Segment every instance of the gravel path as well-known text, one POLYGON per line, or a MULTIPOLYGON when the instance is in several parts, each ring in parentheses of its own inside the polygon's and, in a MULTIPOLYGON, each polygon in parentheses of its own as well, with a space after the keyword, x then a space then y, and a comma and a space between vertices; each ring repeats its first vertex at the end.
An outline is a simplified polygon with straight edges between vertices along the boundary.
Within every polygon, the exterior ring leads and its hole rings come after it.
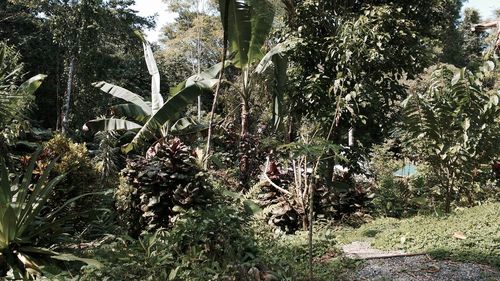
POLYGON ((469 263, 463 263, 439 260, 439 261, 433 260, 426 256, 411 256, 409 257, 398 257, 366 260, 359 271, 358 271, 349 279, 354 280, 374 280, 413 281, 475 281, 481 281, 500 280, 499 272, 487 266, 469 263))
POLYGON ((405 256, 400 255, 405 253, 398 251, 392 251, 386 252, 371 248, 370 242, 362 242, 358 241, 341 247, 347 257, 365 260, 359 269, 348 277, 348 280, 371 280, 386 281, 390 280, 397 281, 500 281, 500 273, 491 267, 477 264, 456 262, 444 260, 433 260, 428 255, 405 256))
POLYGON ((400 255, 405 253, 402 251, 384 251, 372 248, 370 241, 356 241, 349 244, 341 246, 343 251, 347 257, 355 259, 360 259, 388 257, 396 255, 400 255))

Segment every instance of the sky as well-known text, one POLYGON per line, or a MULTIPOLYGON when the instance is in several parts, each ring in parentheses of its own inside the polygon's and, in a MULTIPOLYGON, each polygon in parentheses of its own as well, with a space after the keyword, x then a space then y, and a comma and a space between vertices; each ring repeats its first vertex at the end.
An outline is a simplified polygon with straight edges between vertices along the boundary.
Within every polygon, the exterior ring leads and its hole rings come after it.
POLYGON ((142 16, 152 16, 156 15, 156 28, 153 30, 148 30, 145 32, 149 41, 154 42, 158 40, 160 33, 162 27, 166 24, 174 21, 176 15, 168 11, 167 6, 162 0, 136 0, 134 6, 131 7, 139 12, 137 13, 142 16))
MULTIPOLYGON (((166 24, 174 21, 176 15, 168 11, 167 6, 162 0, 136 0, 136 4, 132 8, 138 11, 139 15, 144 16, 157 16, 156 21, 157 25, 155 29, 146 31, 147 36, 149 41, 154 42, 159 39, 160 32, 162 27, 166 24)), ((469 0, 464 4, 464 8, 468 7, 472 7, 478 9, 483 19, 493 18, 493 11, 496 9, 500 9, 500 0, 469 0)))

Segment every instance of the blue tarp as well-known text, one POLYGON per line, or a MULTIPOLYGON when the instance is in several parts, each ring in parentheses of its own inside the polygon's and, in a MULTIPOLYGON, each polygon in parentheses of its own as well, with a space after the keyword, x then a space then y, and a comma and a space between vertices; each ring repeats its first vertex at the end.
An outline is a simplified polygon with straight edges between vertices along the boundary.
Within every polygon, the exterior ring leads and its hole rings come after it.
POLYGON ((416 166, 411 164, 410 164, 405 165, 405 166, 393 173, 394 176, 399 177, 408 177, 416 175, 418 173, 417 168, 416 166))

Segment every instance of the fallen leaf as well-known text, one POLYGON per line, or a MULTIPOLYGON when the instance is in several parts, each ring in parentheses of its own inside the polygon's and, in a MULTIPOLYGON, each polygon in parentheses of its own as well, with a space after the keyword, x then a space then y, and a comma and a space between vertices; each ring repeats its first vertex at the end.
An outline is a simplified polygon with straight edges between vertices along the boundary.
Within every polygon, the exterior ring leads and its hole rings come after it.
POLYGON ((431 265, 424 271, 431 273, 435 273, 440 271, 440 267, 439 267, 435 265, 431 265))
POLYGON ((454 238, 458 239, 463 240, 467 238, 462 232, 455 232, 453 235, 454 238))

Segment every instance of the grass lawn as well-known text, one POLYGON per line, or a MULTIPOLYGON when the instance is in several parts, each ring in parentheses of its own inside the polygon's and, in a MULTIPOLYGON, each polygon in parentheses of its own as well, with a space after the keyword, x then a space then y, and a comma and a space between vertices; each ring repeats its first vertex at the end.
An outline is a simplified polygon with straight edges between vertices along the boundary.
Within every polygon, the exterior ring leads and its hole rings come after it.
POLYGON ((436 258, 447 258, 460 261, 470 261, 492 265, 499 269, 500 265, 500 203, 496 202, 458 211, 448 216, 418 216, 406 219, 383 218, 377 219, 356 229, 340 229, 337 233, 337 239, 342 243, 347 243, 358 240, 371 240, 374 247, 380 249, 401 249, 410 253, 426 252, 436 258))

